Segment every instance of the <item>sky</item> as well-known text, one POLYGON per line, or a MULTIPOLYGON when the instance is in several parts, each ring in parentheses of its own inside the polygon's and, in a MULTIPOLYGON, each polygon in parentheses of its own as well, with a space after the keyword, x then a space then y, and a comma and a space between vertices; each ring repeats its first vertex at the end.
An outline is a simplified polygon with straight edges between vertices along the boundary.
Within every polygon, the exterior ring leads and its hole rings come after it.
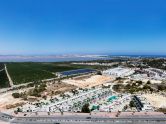
POLYGON ((149 54, 159 54, 166 55, 166 0, 0 0, 0 55, 42 55, 65 54, 149 54))

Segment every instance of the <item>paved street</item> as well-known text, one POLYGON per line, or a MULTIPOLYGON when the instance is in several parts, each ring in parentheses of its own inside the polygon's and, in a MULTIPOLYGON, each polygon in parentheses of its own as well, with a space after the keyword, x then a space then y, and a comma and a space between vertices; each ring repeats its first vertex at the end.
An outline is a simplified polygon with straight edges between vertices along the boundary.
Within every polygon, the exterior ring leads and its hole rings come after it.
POLYGON ((108 118, 92 117, 81 116, 79 117, 69 117, 65 116, 67 117, 33 117, 21 118, 17 118, 12 121, 11 124, 74 124, 78 123, 83 124, 115 124, 166 124, 166 118, 108 118))
POLYGON ((4 120, 4 124, 79 124, 77 123, 82 124, 166 124, 166 116, 164 115, 154 115, 148 116, 150 115, 145 116, 139 115, 140 116, 136 116, 130 117, 132 116, 120 117, 109 117, 105 116, 87 115, 68 115, 46 116, 47 115, 42 116, 24 117, 14 117, 10 115, 2 113, 0 113, 0 119, 2 123, 4 120))

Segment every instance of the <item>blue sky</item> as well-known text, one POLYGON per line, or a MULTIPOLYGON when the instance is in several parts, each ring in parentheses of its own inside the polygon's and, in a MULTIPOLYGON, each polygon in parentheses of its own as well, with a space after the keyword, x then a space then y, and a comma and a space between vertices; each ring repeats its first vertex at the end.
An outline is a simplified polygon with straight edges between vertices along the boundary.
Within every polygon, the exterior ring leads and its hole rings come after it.
POLYGON ((0 54, 21 54, 26 55, 39 54, 43 55, 52 54, 79 54, 77 53, 86 54, 90 53, 93 54, 166 54, 166 0, 0 0, 0 54))

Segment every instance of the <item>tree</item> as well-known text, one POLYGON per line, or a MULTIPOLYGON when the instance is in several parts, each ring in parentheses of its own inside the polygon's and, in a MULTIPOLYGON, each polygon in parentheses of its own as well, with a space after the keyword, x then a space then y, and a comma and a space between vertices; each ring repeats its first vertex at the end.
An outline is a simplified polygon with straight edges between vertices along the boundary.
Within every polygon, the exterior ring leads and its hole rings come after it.
POLYGON ((148 79, 147 84, 151 84, 151 83, 148 79))
POLYGON ((131 109, 133 107, 135 107, 134 101, 130 101, 129 107, 130 105, 131 109))
POLYGON ((81 112, 86 113, 90 113, 89 104, 87 103, 88 104, 84 104, 82 108, 81 112))
POLYGON ((45 94, 42 98, 46 100, 47 98, 47 96, 45 94))
POLYGON ((166 113, 166 108, 161 108, 157 109, 157 112, 161 112, 166 113))
POLYGON ((12 96, 15 98, 19 98, 20 96, 20 94, 18 93, 12 93, 12 96))
POLYGON ((21 108, 17 108, 17 112, 22 112, 22 109, 21 108))
POLYGON ((39 89, 35 88, 32 93, 32 96, 38 96, 38 90, 39 89))
POLYGON ((116 80, 121 80, 122 78, 121 77, 117 77, 116 80))
POLYGON ((158 91, 161 91, 166 90, 166 86, 158 85, 157 89, 158 87, 158 91))
POLYGON ((34 87, 34 83, 31 83, 26 86, 28 87, 34 87))
POLYGON ((123 109, 124 111, 127 110, 128 106, 126 104, 123 109))
POLYGON ((151 87, 148 85, 146 83, 143 87, 143 89, 147 90, 148 88, 150 91, 151 87))
POLYGON ((97 75, 102 75, 101 71, 97 71, 97 75))
POLYGON ((141 85, 144 83, 142 81, 136 81, 136 84, 137 82, 140 86, 141 85))
POLYGON ((22 96, 23 100, 27 100, 27 98, 28 100, 27 95, 24 95, 22 96))
POLYGON ((17 114, 19 113, 15 110, 14 113, 17 114))

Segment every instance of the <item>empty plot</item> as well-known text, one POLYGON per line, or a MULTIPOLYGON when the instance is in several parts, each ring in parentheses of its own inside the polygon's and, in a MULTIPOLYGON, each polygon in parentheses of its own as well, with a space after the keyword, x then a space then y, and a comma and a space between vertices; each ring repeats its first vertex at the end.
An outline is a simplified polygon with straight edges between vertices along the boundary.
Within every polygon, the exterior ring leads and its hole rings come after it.
POLYGON ((114 80, 109 76, 95 75, 91 76, 87 78, 85 78, 78 80, 80 79, 67 79, 62 81, 62 82, 77 86, 78 87, 84 88, 89 87, 98 86, 96 85, 101 85, 108 82, 114 80))
POLYGON ((12 93, 13 92, 9 92, 11 93, 1 94, 0 99, 0 110, 3 110, 7 108, 5 107, 12 105, 23 102, 20 98, 17 99, 13 98, 12 93))
POLYGON ((157 108, 166 108, 166 97, 165 97, 161 95, 157 94, 153 93, 155 94, 143 94, 143 98, 144 96, 147 100, 148 101, 149 101, 151 105, 157 108))

